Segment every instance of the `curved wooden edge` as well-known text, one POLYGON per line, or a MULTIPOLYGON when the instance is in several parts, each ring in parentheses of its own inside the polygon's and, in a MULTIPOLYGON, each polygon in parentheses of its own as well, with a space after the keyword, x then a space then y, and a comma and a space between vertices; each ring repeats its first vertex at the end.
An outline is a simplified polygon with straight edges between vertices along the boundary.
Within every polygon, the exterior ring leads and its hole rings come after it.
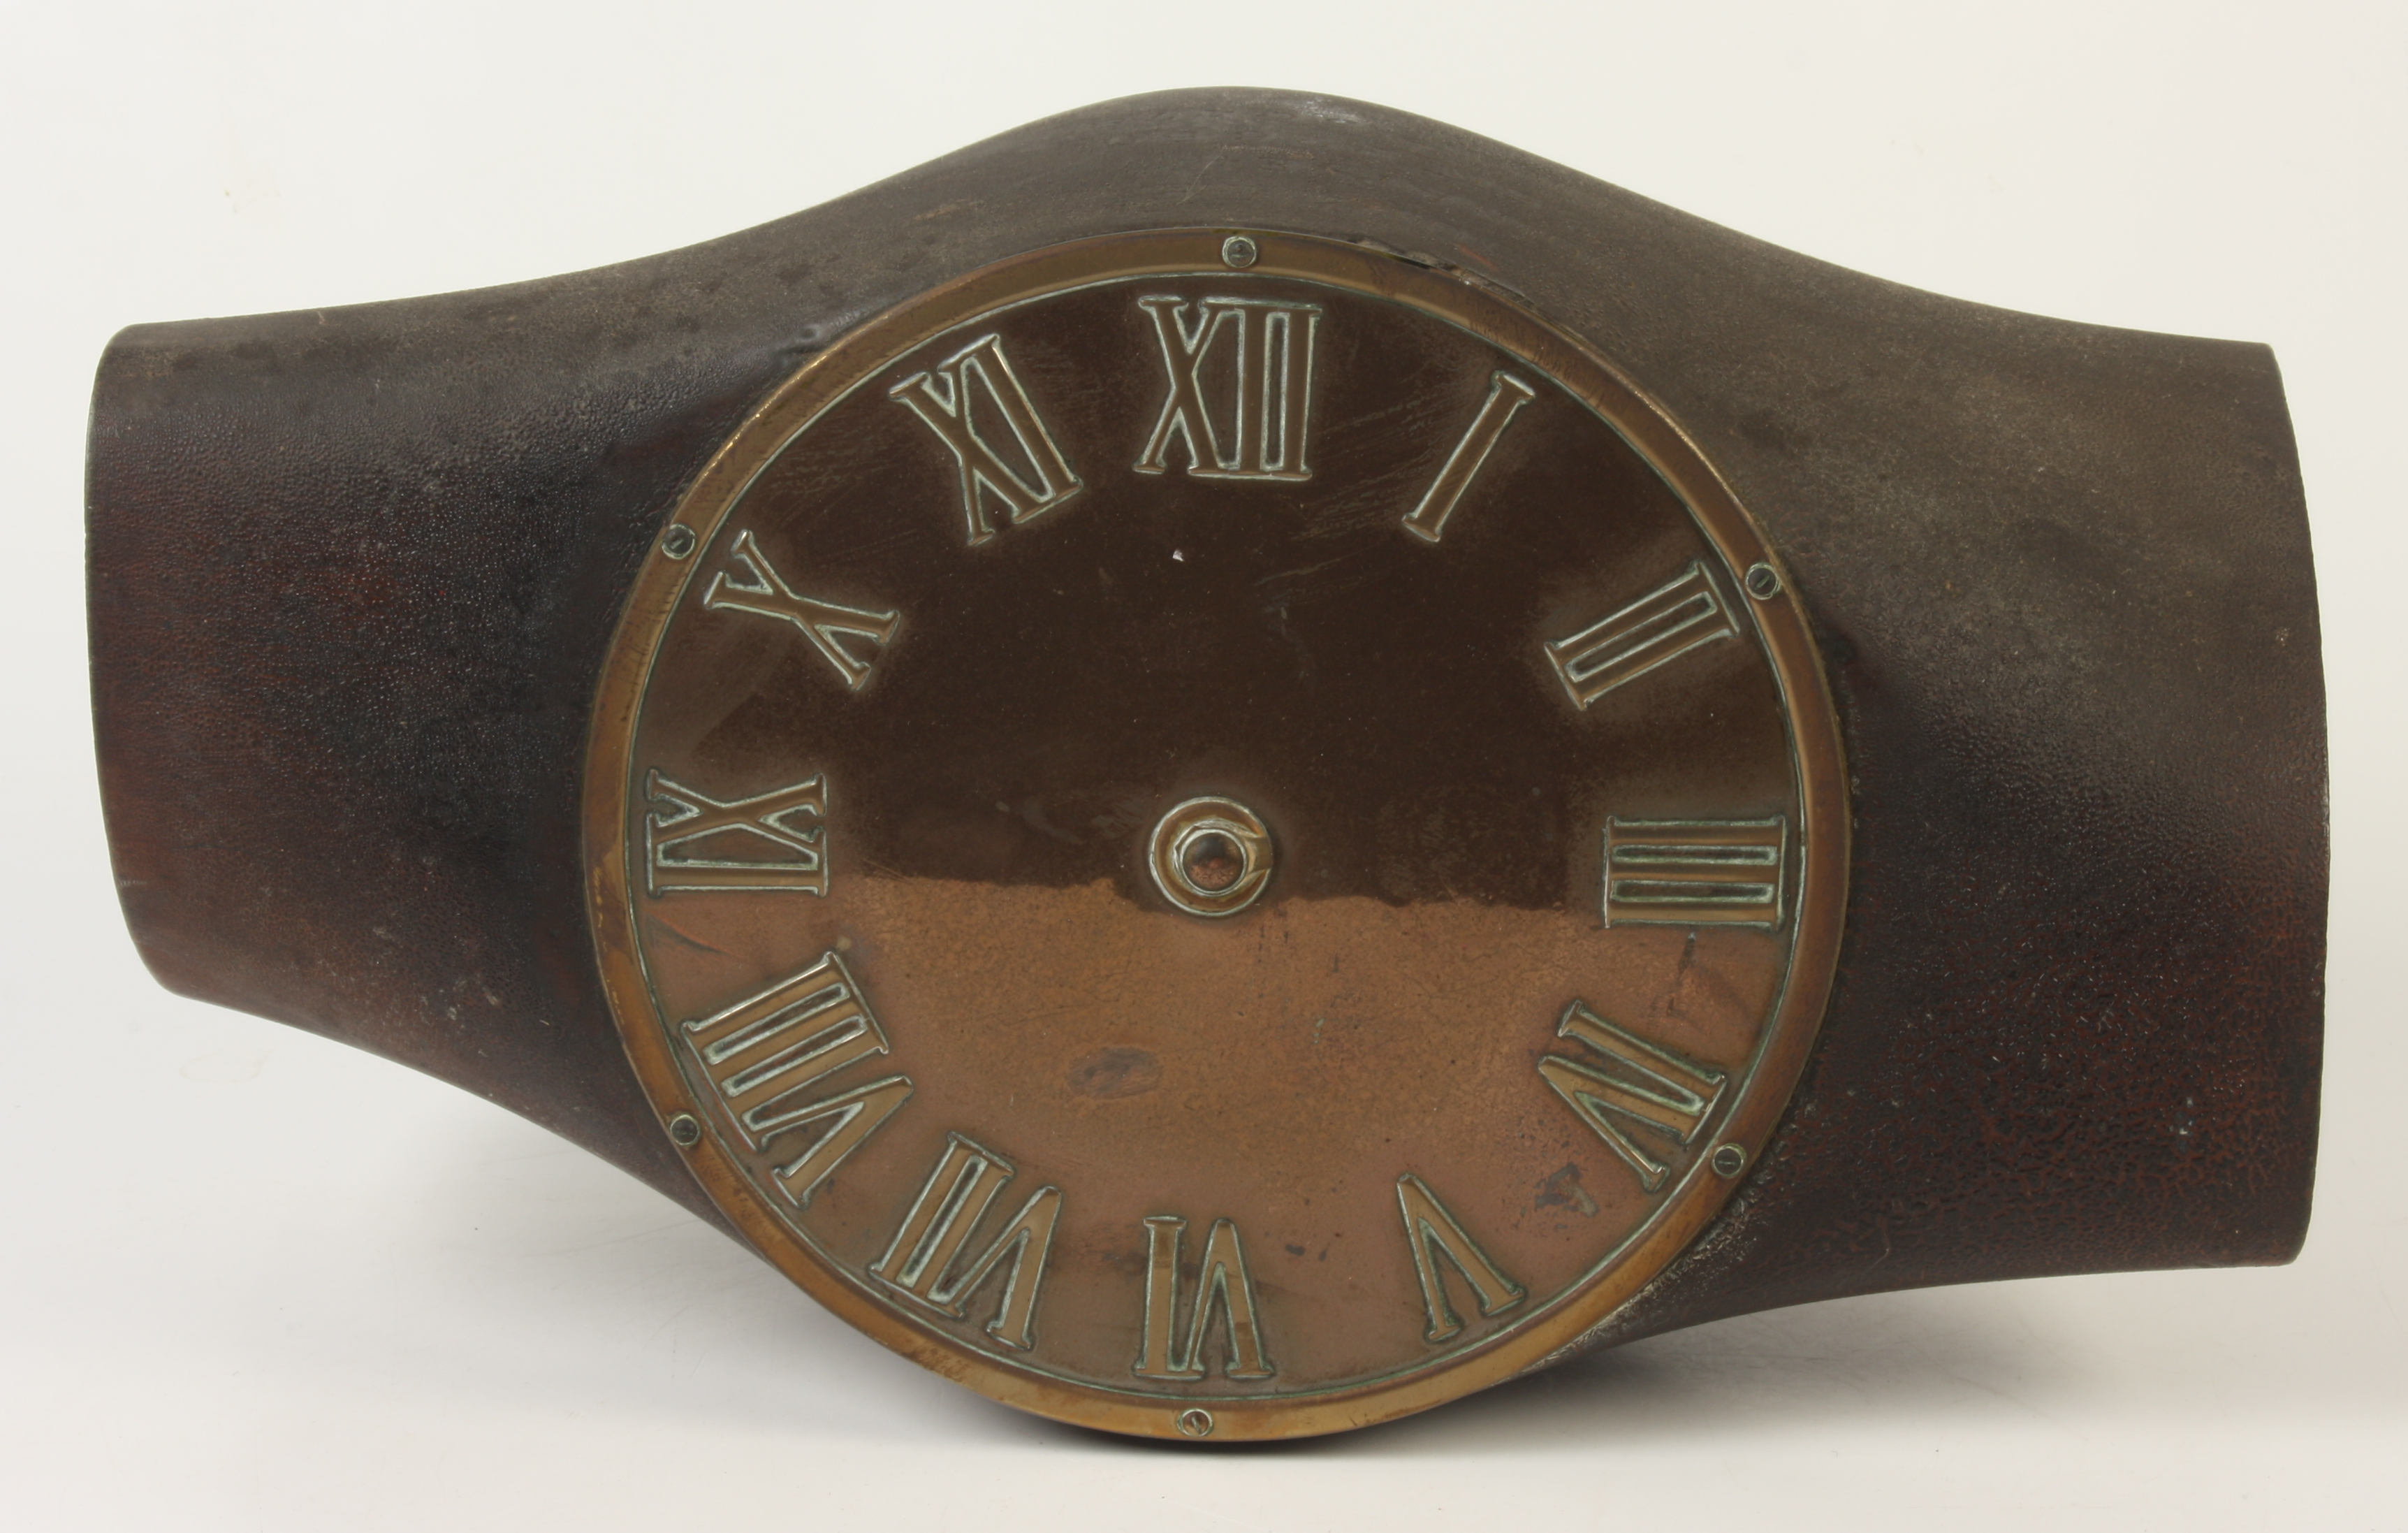
POLYGON ((708 1211, 637 1088, 601 1002, 576 868, 580 766, 600 660, 635 567, 666 510, 743 415, 817 347, 910 294, 1017 251, 1145 225, 1285 228, 1361 241, 1489 281, 1584 338, 1665 406, 1768 530, 1822 642, 1855 784, 1856 854, 1845 944, 1822 1039, 1776 1143, 1722 1220, 1599 1340, 1819 1297, 2042 1272, 2284 1260, 2303 1235, 2314 1164, 2325 882, 2322 695, 2312 560, 2279 380, 2264 349, 2071 325, 1922 294, 1779 251, 1466 133, 1363 104, 1268 92, 1189 92, 1109 103, 1015 131, 795 218, 663 257, 508 288, 376 306, 128 330, 103 358, 93 406, 89 517, 93 672, 104 798, 129 925, 165 984, 371 1048, 506 1104, 708 1211))

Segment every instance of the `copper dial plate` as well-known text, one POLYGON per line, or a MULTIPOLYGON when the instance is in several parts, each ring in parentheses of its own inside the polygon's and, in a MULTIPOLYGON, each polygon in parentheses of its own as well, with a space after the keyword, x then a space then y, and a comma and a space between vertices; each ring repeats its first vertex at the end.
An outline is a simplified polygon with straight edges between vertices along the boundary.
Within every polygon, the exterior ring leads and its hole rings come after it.
POLYGON ((1217 230, 1128 235, 1039 251, 980 271, 861 326, 794 375, 701 474, 638 579, 602 690, 591 754, 587 840, 598 953, 630 1059, 712 1197, 782 1270, 888 1345, 1017 1406, 1117 1431, 1222 1440, 1331 1431, 1426 1408, 1572 1347, 1702 1229, 1764 1147, 1811 1042, 1834 966, 1847 852, 1840 751, 1800 608, 1748 517, 1669 420, 1606 361, 1497 291, 1396 256, 1302 235, 1217 230))

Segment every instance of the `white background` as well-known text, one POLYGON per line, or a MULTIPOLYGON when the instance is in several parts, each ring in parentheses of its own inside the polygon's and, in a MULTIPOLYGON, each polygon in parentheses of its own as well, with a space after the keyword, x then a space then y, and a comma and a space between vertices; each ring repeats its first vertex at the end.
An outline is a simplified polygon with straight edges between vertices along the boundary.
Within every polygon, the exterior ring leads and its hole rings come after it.
POLYGON ((0 31, 6 600, 6 1046, 0 1071, 0 1523, 22 1528, 1103 1528, 1591 1527, 2110 1528, 2408 1526, 2408 1199, 2401 1192, 2402 641, 2402 197, 2408 7, 2370 4, 1928 5, 1154 4, 39 6, 10 0, 0 31), (2330 688, 2335 847, 2326 1128, 2315 1227, 2293 1268, 2055 1280, 1862 1299, 1744 1319, 1641 1344, 1378 1431, 1266 1451, 1197 1452, 1128 1444, 1014 1415, 905 1364, 819 1311, 752 1257, 609 1168, 453 1089, 294 1031, 166 996, 143 975, 116 912, 97 817, 82 676, 79 515, 82 421, 91 364, 120 323, 337 304, 538 277, 673 248, 784 214, 1041 115, 1145 89, 1241 82, 1354 95, 1450 121, 1785 246, 1938 292, 2101 323, 2271 341, 2285 366, 2317 541, 2330 688))

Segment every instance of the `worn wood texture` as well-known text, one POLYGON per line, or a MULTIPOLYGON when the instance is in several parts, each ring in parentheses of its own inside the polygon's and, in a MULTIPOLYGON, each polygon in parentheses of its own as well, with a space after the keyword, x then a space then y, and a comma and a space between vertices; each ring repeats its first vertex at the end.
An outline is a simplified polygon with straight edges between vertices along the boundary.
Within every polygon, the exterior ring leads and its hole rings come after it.
POLYGON ((577 813, 590 701, 624 591, 669 506, 751 405, 836 335, 911 294, 1018 251, 1121 229, 1204 225, 1288 229, 1367 241, 1501 286, 1605 351, 1680 420, 1779 547, 1818 624, 1854 775, 1856 822, 1847 938, 1823 1037, 1777 1141, 1717 1225, 1596 1340, 1620 1340, 1752 1309, 1915 1285, 2077 1271, 2287 1260, 2303 1238, 2312 1184, 2321 1034, 2326 845, 2320 646, 2307 528, 2277 371, 2265 347, 2125 332, 2014 314, 1901 288, 1778 250, 1474 136, 1362 104, 1286 93, 1211 90, 1120 100, 1025 127, 793 218, 653 259, 507 288, 322 311, 130 328, 108 350, 93 403, 89 514, 93 669, 103 786, 125 910, 147 961, 166 986, 370 1048, 516 1109, 715 1219, 640 1096, 603 1003, 585 923, 577 813))

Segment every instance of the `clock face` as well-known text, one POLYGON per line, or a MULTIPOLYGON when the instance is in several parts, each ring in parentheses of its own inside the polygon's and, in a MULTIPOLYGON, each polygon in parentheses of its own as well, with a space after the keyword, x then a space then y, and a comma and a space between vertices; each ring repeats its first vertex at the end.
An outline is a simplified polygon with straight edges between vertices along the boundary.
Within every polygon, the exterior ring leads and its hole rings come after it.
POLYGON ((730 1219, 804 1287, 890 1345, 1014 1405, 1117 1431, 1223 1440, 1327 1431, 1412 1411, 1508 1376, 1571 1347, 1680 1252, 1755 1167, 1810 1045, 1834 965, 1846 846, 1839 748, 1801 611, 1744 512, 1665 418, 1582 345, 1467 278, 1334 240, 1218 231, 1132 235, 1040 251, 982 270, 858 328, 798 372, 719 452, 647 558, 605 678, 591 758, 587 844, 599 956, 627 1050, 663 1122, 730 1219))

